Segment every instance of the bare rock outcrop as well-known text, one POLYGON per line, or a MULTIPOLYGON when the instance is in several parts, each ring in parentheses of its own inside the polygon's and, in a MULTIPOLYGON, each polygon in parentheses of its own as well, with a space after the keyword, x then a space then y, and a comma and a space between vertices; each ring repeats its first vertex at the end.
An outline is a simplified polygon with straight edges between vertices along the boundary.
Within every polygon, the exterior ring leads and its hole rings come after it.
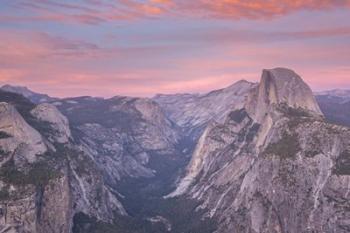
POLYGON ((241 80, 228 87, 203 94, 182 94, 166 95, 162 94, 156 95, 153 99, 162 107, 169 118, 181 127, 187 134, 193 136, 194 140, 198 139, 210 121, 214 121, 223 123, 228 113, 233 110, 242 108, 250 92, 258 84, 248 82, 244 80, 241 80))
POLYGON ((16 153, 13 155, 17 161, 22 160, 31 163, 37 160, 36 156, 45 153, 47 149, 42 137, 37 131, 28 124, 13 106, 4 102, 0 102, 0 130, 1 134, 0 141, 0 146, 3 154, 16 153))
POLYGON ((294 233, 305 232, 349 232, 350 228, 349 194, 350 174, 350 142, 350 129, 325 122, 309 88, 293 71, 279 68, 263 72, 259 87, 252 91, 245 109, 233 111, 228 115, 224 123, 208 127, 206 132, 200 140, 195 150, 201 153, 195 153, 184 177, 179 183, 176 190, 167 197, 169 198, 181 195, 203 203, 197 208, 206 210, 206 216, 218 220, 218 232, 289 232, 294 233))
POLYGON ((55 137, 51 140, 61 143, 67 143, 71 137, 71 133, 68 120, 65 116, 61 114, 57 108, 54 105, 46 103, 44 103, 36 106, 31 112, 32 115, 39 120, 43 122, 42 124, 46 124, 44 123, 50 124, 51 128, 53 129, 52 134, 55 137))
POLYGON ((317 115, 323 115, 310 88, 301 78, 300 76, 290 69, 282 68, 268 69, 264 69, 262 75, 261 80, 258 86, 250 94, 245 107, 249 113, 257 122, 261 121, 270 110, 274 106, 282 103, 292 108, 307 110, 317 115))
POLYGON ((83 213, 105 222, 110 222, 115 218, 115 214, 126 215, 125 211, 116 192, 106 185, 102 173, 98 168, 95 162, 88 153, 80 148, 70 140, 71 135, 68 121, 54 106, 47 104, 42 104, 31 109, 32 105, 19 95, 6 93, 0 93, 0 99, 11 100, 11 103, 0 102, 0 232, 27 233, 71 233, 73 224, 73 217, 78 213, 83 213), (16 106, 22 111, 17 111, 16 106))
POLYGON ((115 185, 120 180, 129 178, 152 177, 155 175, 155 171, 151 169, 148 163, 152 154, 169 155, 175 153, 176 149, 175 146, 181 138, 181 132, 175 124, 166 117, 163 111, 155 101, 147 98, 135 98, 129 97, 118 96, 108 99, 85 97, 75 98, 63 100, 59 102, 58 107, 68 118, 72 123, 76 132, 79 132, 76 138, 80 141, 81 146, 89 155, 90 153, 102 172, 103 171, 105 179, 111 184, 115 185))

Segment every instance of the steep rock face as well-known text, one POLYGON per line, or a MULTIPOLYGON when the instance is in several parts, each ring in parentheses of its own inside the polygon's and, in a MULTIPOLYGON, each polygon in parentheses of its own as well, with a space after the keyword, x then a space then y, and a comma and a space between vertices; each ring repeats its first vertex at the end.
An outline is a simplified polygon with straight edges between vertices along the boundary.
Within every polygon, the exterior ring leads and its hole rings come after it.
POLYGON ((161 109, 154 101, 147 99, 124 97, 114 97, 110 99, 105 99, 86 97, 68 99, 54 103, 69 119, 74 127, 76 135, 85 151, 89 152, 105 174, 106 180, 113 185, 123 177, 150 177, 154 176, 155 171, 149 167, 148 163, 151 155, 155 153, 160 154, 173 154, 176 150, 176 145, 181 137, 180 132, 175 124, 168 120, 161 109))
POLYGON ((37 107, 30 105, 22 96, 1 92, 0 101, 11 100, 11 104, 2 101, 0 105, 0 124, 1 129, 0 148, 0 232, 10 232, 19 233, 32 232, 45 233, 49 232, 58 233, 71 233, 74 214, 81 212, 103 221, 110 222, 116 214, 125 215, 125 210, 118 200, 115 191, 106 186, 101 172, 88 154, 70 142, 63 143, 59 140, 54 140, 59 129, 65 129, 68 124, 56 109, 46 105, 45 109, 51 109, 45 114, 40 113, 41 106, 37 107), (16 108, 22 110, 20 115, 16 108), (51 124, 46 125, 47 121, 51 124))
POLYGON ((105 183, 103 172, 99 168, 97 163, 92 159, 92 155, 85 151, 74 147, 66 149, 70 179, 70 184, 72 195, 72 199, 74 214, 79 213, 83 213, 89 216, 94 217, 101 221, 110 222, 114 219, 116 215, 127 215, 126 211, 118 199, 120 197, 117 191, 105 183))
POLYGON ((232 110, 242 108, 244 104, 249 92, 256 84, 242 80, 226 88, 213 91, 203 95, 195 94, 158 95, 156 95, 153 99, 160 104, 165 111, 169 118, 183 128, 185 132, 197 139, 201 134, 209 122, 212 120, 219 122, 223 122, 227 114, 232 110))
POLYGON ((36 155, 42 154, 46 152, 47 148, 43 141, 42 137, 37 131, 27 124, 27 123, 17 111, 14 107, 7 103, 1 101, 0 106, 0 127, 1 137, 0 145, 4 154, 12 152, 16 153, 15 158, 19 160, 24 160, 30 163, 36 161, 36 155))
MULTIPOLYGON (((70 215, 67 211, 70 204, 70 198, 65 195, 69 187, 63 185, 66 184, 67 177, 63 176, 60 179, 57 175, 58 170, 53 168, 50 172, 49 164, 44 157, 52 149, 52 145, 46 144, 44 138, 41 134, 27 123, 12 105, 3 102, 1 105, 0 123, 2 132, 6 132, 7 136, 0 138, 1 154, 0 182, 1 190, 0 207, 1 211, 0 222, 1 220, 0 229, 4 232, 47 232, 48 227, 58 227, 58 231, 50 229, 50 232, 69 232, 69 220, 70 215), (42 203, 48 204, 57 198, 58 193, 50 193, 48 183, 50 183, 51 188, 61 189, 59 193, 63 195, 60 199, 60 205, 56 205, 54 209, 47 209, 42 206, 42 203), (52 215, 48 220, 46 215, 41 214, 46 211, 50 212, 57 210, 62 212, 52 215), (42 221, 47 223, 37 224, 42 221), (42 200, 47 197, 47 201, 42 200)), ((52 203, 51 208, 52 206, 56 203, 52 203)))
MULTIPOLYGON (((47 185, 45 187, 37 188, 38 189, 35 194, 35 199, 30 201, 36 203, 36 228, 37 232, 58 232, 56 233, 70 232, 72 227, 71 220, 72 216, 74 212, 72 206, 73 201, 72 198, 72 194, 70 186, 70 180, 68 175, 63 175, 62 177, 54 179, 47 185)), ((24 222, 27 220, 23 218, 24 222)))
POLYGON ((246 105, 247 111, 258 121, 262 120, 269 111, 269 108, 282 103, 293 108, 297 108, 306 109, 318 115, 323 115, 309 87, 294 71, 283 68, 276 68, 269 70, 263 70, 260 84, 250 95, 246 105))
POLYGON ((142 147, 148 150, 167 150, 172 148, 178 142, 180 138, 180 134, 178 130, 176 125, 170 121, 165 115, 159 105, 153 101, 149 99, 137 99, 134 104, 136 110, 141 113, 141 118, 146 122, 143 124, 144 130, 140 135, 141 136, 136 136, 137 140, 141 142, 142 147))
POLYGON ((245 109, 237 110, 230 113, 223 124, 209 126, 197 146, 196 151, 188 168, 186 176, 179 182, 178 188, 167 197, 183 195, 202 202, 201 208, 208 209, 206 216, 218 219, 218 232, 348 232, 350 228, 349 193, 350 188, 349 145, 350 132, 349 128, 332 125, 325 122, 309 88, 289 70, 277 69, 263 72, 261 83, 257 89, 252 91, 245 109))
MULTIPOLYGON (((184 194, 189 187, 196 181, 196 178, 202 170, 207 158, 205 157, 208 149, 205 145, 209 143, 211 143, 207 140, 208 134, 211 130, 217 126, 217 124, 213 123, 208 126, 199 139, 196 148, 193 153, 192 158, 188 167, 186 175, 181 181, 178 185, 175 191, 167 196, 165 197, 168 198, 175 197, 184 194)), ((211 144, 211 148, 219 149, 218 148, 219 145, 212 143, 211 144)))
POLYGON ((32 115, 39 120, 52 125, 50 126, 56 130, 52 133, 55 138, 51 140, 61 143, 67 143, 71 137, 71 132, 69 127, 69 123, 66 117, 62 115, 54 105, 46 103, 44 103, 36 106, 31 112, 32 115))
MULTIPOLYGON (((186 158, 181 145, 182 134, 178 126, 168 119, 158 104, 151 99, 141 98, 121 97, 117 96, 110 99, 84 97, 64 99, 53 103, 69 119, 75 143, 80 145, 80 149, 90 156, 103 175, 103 180, 122 202, 127 212, 133 216, 132 221, 135 221, 135 226, 125 226, 118 222, 126 218, 116 218, 117 224, 111 226, 118 232, 120 225, 124 226, 121 231, 126 232, 143 232, 147 229, 151 229, 155 225, 161 225, 165 223, 154 223, 149 219, 159 216, 150 214, 145 209, 152 205, 157 200, 161 198, 171 184, 173 178, 186 158)), ((90 232, 85 229, 93 229, 105 223, 100 223, 93 218, 80 214, 75 216, 74 228, 75 232, 90 232)), ((84 194, 78 199, 78 203, 84 203, 84 194)), ((82 213, 87 213, 90 211, 85 209, 82 213)), ((86 183, 85 178, 81 183, 86 183)), ((90 191, 86 192, 87 197, 90 191)), ((153 232, 152 230, 146 232, 153 232)))

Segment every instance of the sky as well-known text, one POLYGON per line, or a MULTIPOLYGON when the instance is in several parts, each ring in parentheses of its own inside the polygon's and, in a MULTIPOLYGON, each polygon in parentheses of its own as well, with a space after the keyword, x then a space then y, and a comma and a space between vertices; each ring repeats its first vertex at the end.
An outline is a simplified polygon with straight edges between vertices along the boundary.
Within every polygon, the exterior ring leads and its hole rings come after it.
POLYGON ((0 84, 8 84, 26 86, 35 91, 59 97, 86 95, 108 97, 119 95, 140 96, 152 96, 157 93, 201 93, 227 86, 241 79, 258 82, 263 68, 286 67, 294 70, 316 91, 335 88, 350 89, 350 0, 0 0, 0 84))

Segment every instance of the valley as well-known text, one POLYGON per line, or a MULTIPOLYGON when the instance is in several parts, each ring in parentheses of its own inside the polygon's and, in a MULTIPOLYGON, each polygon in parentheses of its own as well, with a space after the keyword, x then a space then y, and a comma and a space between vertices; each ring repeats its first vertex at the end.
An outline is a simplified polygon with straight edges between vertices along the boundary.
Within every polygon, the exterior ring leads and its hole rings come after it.
POLYGON ((336 92, 314 93, 295 71, 284 68, 263 70, 259 84, 240 81, 226 88, 203 94, 189 94, 157 95, 152 98, 142 98, 118 96, 109 99, 85 96, 59 99, 36 93, 27 89, 8 86, 0 90, 0 154, 0 232, 115 233, 191 233, 242 232, 350 232, 350 206, 349 199, 350 169, 349 165, 350 135, 347 107, 350 100, 336 92))

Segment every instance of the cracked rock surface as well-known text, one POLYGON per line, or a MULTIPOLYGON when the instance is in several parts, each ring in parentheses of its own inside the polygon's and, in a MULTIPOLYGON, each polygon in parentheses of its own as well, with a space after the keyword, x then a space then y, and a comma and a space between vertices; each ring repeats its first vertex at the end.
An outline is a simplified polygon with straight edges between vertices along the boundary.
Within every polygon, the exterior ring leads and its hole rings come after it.
POLYGON ((229 113, 225 122, 208 126, 198 144, 185 176, 179 182, 175 191, 167 197, 186 196, 202 202, 200 208, 207 209, 206 216, 218 218, 218 228, 216 232, 317 232, 350 232, 350 155, 349 128, 330 124, 325 121, 309 88, 294 72, 279 68, 264 71, 259 86, 251 92, 245 108, 229 113))

